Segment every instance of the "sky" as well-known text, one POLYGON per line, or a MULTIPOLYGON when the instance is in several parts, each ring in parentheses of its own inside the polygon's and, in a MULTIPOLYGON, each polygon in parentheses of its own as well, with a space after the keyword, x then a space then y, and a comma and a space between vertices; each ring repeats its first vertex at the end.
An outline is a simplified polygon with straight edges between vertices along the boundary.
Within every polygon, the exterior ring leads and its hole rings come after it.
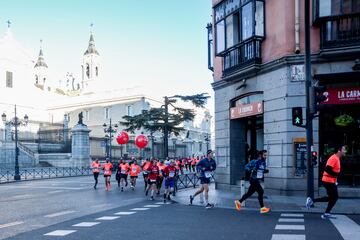
MULTIPOLYGON (((14 0, 8 1, 0 0, 0 36, 4 36, 7 26, 6 21, 11 20, 11 30, 15 39, 25 47, 38 54, 41 38, 45 59, 51 72, 60 79, 68 72, 72 72, 80 78, 81 61, 89 41, 90 23, 94 24, 92 30, 95 40, 96 47, 102 58, 102 67, 100 71, 103 88, 110 89, 118 89, 136 86, 142 86, 148 89, 153 93, 153 97, 161 97, 167 95, 180 94, 189 95, 207 91, 213 97, 212 83, 212 72, 207 69, 207 37, 206 24, 211 21, 211 0, 91 0, 14 0)), ((213 111, 213 98, 209 102, 208 107, 213 111)))

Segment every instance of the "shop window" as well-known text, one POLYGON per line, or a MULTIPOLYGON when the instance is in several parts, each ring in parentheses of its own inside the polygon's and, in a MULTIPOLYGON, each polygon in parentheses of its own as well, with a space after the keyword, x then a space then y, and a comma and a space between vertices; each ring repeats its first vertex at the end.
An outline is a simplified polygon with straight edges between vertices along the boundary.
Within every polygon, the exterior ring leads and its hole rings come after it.
POLYGON ((336 16, 354 13, 359 13, 360 11, 360 1, 358 0, 316 0, 318 1, 314 1, 316 11, 315 16, 319 17, 320 18, 325 17, 336 16))

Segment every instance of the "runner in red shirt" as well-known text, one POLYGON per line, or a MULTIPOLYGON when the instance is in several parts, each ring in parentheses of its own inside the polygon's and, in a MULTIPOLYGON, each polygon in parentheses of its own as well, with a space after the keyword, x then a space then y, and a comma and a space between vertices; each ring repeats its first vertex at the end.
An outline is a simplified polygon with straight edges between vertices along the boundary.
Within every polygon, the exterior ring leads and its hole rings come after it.
POLYGON ((98 159, 96 159, 96 160, 92 162, 91 166, 95 181, 94 189, 96 189, 98 182, 98 178, 100 171, 101 165, 98 159))
POLYGON ((175 184, 175 180, 177 173, 177 169, 176 169, 174 161, 171 160, 169 165, 165 167, 163 171, 165 179, 165 187, 164 198, 164 202, 165 204, 166 200, 171 200, 170 195, 174 190, 175 184))
POLYGON ((110 181, 110 177, 111 179, 113 165, 110 163, 109 159, 106 159, 106 163, 102 165, 104 166, 102 167, 104 172, 105 184, 105 189, 106 191, 110 190, 111 186, 110 181))
POLYGON ((148 182, 148 187, 145 194, 147 197, 148 193, 148 192, 151 188, 151 200, 154 200, 154 193, 156 190, 156 184, 158 176, 160 171, 159 172, 159 168, 156 164, 156 162, 153 158, 150 165, 146 170, 149 171, 148 182))
POLYGON ((157 164, 158 168, 159 166, 159 172, 160 170, 157 180, 157 195, 160 195, 160 191, 162 186, 164 177, 163 174, 163 170, 164 170, 166 166, 163 161, 159 161, 157 164))

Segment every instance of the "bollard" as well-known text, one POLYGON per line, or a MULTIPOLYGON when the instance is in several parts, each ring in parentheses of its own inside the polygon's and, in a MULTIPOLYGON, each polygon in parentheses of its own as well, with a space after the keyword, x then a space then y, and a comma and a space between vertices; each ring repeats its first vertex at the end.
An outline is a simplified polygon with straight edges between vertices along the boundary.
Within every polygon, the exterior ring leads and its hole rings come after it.
MULTIPOLYGON (((240 182, 240 186, 241 194, 240 193, 241 196, 245 194, 245 185, 246 181, 245 180, 241 180, 240 182)), ((245 202, 244 200, 241 204, 242 207, 245 207, 245 202)))

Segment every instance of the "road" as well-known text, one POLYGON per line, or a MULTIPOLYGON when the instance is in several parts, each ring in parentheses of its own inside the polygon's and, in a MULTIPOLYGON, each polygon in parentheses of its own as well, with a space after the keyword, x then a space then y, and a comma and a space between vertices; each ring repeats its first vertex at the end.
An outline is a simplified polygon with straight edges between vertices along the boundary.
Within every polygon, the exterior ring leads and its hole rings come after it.
POLYGON ((150 201, 144 197, 142 183, 134 192, 128 189, 121 193, 115 185, 110 192, 105 192, 102 183, 97 190, 92 189, 93 182, 91 177, 78 177, 5 184, 0 185, 0 206, 1 210, 0 229, 0 239, 104 239, 113 238, 157 240, 167 238, 176 240, 193 238, 210 240, 214 239, 271 239, 275 240, 284 239, 328 239, 360 239, 360 231, 358 232, 360 221, 360 216, 339 216, 333 221, 322 220, 318 214, 288 213, 274 212, 263 216, 257 212, 244 210, 240 212, 234 210, 217 208, 208 210, 198 206, 188 206, 175 203, 162 204, 160 197, 155 201, 150 201))

